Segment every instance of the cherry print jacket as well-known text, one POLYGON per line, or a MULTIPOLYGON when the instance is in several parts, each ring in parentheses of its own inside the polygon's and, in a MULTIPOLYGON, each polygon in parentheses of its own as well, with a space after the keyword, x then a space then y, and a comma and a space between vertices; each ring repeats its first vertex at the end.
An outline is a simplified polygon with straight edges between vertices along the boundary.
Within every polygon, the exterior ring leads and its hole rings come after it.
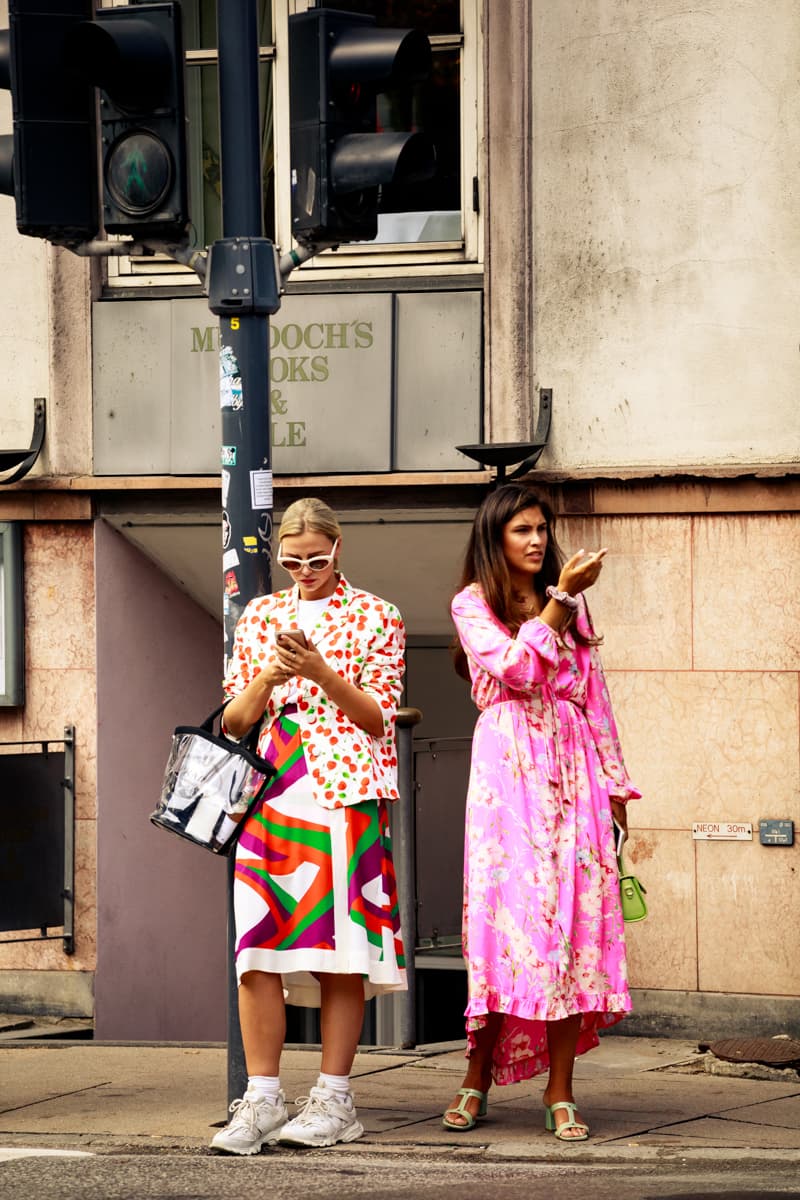
MULTIPOLYGON (((396 800, 398 796, 395 720, 404 669, 405 629, 400 614, 392 604, 351 586, 340 574, 337 587, 310 637, 329 667, 378 702, 384 718, 384 736, 376 738, 355 725, 315 682, 300 677, 273 689, 265 711, 258 747, 262 753, 269 738, 269 728, 286 703, 297 701, 297 716, 315 797, 321 807, 333 809, 372 799, 396 800)), ((223 687, 227 700, 240 693, 273 656, 277 630, 298 627, 297 610, 298 592, 296 588, 255 598, 247 605, 237 625, 232 656, 223 687)))

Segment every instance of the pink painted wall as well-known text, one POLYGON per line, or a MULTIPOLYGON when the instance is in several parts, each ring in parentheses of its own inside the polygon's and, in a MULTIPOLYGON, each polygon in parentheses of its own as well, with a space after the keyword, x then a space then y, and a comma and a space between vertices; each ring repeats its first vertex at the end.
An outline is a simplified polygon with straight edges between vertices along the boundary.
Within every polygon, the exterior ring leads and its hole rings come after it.
POLYGON ((96 1038, 116 1040, 224 1040, 226 1035, 226 862, 153 827, 148 820, 159 793, 173 728, 179 724, 198 724, 219 704, 222 663, 222 627, 168 580, 150 561, 100 519, 95 526, 97 645, 97 845, 98 861, 97 914, 96 1038))

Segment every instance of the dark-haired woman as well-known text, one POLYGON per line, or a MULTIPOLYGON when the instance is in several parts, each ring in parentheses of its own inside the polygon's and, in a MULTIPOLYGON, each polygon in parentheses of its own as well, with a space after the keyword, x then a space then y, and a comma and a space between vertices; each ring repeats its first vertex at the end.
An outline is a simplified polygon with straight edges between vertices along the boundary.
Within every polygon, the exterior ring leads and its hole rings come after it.
POLYGON ((627 775, 584 593, 598 579, 606 551, 578 552, 564 562, 556 541, 552 510, 529 487, 510 483, 489 494, 476 516, 466 555, 461 587, 451 606, 458 635, 457 666, 472 679, 472 697, 481 712, 474 733, 466 820, 464 938, 469 990, 466 1014, 468 1067, 464 1085, 443 1117, 445 1128, 464 1132, 485 1114, 490 1083, 509 1084, 548 1071, 544 1096, 546 1128, 562 1140, 585 1140, 589 1131, 574 1102, 572 1079, 575 1057, 598 1044, 597 1029, 615 1024, 630 1007, 612 816, 627 829, 625 803, 640 794, 627 775))

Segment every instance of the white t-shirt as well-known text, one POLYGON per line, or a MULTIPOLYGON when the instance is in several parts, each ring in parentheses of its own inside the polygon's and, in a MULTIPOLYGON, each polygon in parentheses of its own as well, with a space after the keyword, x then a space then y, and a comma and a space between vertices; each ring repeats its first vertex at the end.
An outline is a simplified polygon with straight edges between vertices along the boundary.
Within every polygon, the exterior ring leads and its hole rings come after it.
MULTIPOLYGON (((313 640, 313 632, 321 619, 330 599, 330 596, 315 600, 304 600, 299 597, 297 603, 298 625, 308 638, 313 640)), ((296 703, 298 698, 298 689, 302 684, 302 680, 296 679, 291 686, 291 691, 288 698, 289 702, 296 703)))
POLYGON ((314 629, 319 622, 329 602, 330 596, 315 600, 308 600, 298 599, 298 625, 309 639, 314 629))

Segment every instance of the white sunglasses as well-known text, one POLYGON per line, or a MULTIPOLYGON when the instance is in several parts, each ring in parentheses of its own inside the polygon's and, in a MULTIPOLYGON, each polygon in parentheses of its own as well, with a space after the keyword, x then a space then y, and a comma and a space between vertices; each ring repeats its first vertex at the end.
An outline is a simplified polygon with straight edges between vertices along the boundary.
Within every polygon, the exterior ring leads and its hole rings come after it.
POLYGON ((286 570, 293 573, 299 571, 305 566, 315 573, 323 571, 333 563, 338 549, 340 539, 337 538, 330 553, 326 555, 317 555, 308 559, 304 559, 292 556, 284 556, 280 550, 277 556, 277 562, 286 570))

